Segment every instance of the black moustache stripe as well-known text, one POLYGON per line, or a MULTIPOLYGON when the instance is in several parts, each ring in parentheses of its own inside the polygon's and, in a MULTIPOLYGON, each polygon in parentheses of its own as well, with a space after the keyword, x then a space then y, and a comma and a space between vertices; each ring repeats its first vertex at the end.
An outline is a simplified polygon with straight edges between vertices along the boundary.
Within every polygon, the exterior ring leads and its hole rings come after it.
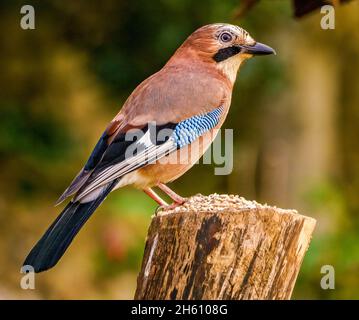
POLYGON ((213 57, 213 58, 217 63, 225 60, 239 53, 240 53, 241 49, 239 46, 230 46, 232 47, 223 48, 219 50, 218 51, 213 57))

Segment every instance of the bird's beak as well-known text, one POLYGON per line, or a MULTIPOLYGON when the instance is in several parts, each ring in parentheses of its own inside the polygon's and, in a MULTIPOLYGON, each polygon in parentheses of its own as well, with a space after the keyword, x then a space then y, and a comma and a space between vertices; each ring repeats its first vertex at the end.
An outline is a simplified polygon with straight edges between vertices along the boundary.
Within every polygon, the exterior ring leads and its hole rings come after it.
POLYGON ((245 53, 255 55, 263 55, 276 54, 275 50, 272 48, 266 45, 259 42, 257 42, 253 45, 241 45, 242 51, 242 53, 245 53))

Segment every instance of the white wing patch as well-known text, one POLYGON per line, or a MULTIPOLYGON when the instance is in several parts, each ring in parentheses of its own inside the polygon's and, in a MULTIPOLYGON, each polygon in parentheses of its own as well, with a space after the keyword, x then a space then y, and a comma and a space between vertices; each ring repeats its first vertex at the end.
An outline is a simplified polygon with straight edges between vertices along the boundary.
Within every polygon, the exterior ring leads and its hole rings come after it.
MULTIPOLYGON (((76 196, 75 201, 79 200, 87 195, 96 189, 110 182, 115 179, 123 176, 143 166, 148 164, 153 163, 167 155, 177 149, 176 143, 173 138, 171 138, 163 144, 157 146, 153 144, 149 145, 146 137, 144 141, 148 146, 145 150, 134 156, 127 158, 123 161, 117 164, 115 164, 105 169, 99 173, 91 183, 87 186, 76 196)), ((143 139, 141 138, 139 141, 143 139)))

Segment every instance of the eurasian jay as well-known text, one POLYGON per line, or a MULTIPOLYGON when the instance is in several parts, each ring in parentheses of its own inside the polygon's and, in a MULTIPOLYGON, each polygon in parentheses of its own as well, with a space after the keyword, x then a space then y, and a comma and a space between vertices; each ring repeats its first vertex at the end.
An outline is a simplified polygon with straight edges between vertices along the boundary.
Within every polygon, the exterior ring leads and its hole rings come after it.
POLYGON ((62 256, 80 229, 111 191, 127 185, 132 185, 144 191, 161 206, 167 205, 151 188, 158 187, 174 200, 173 207, 186 201, 165 185, 183 175, 203 154, 212 142, 218 130, 222 125, 230 107, 232 91, 238 69, 245 60, 255 55, 266 55, 275 53, 273 49, 256 41, 243 29, 235 25, 223 24, 211 24, 200 28, 190 35, 169 60, 162 69, 142 82, 131 94, 120 111, 113 119, 103 133, 85 165, 55 204, 59 204, 69 196, 74 196, 61 213, 30 252, 23 264, 33 266, 35 272, 41 272, 54 266, 62 256), (184 152, 188 161, 172 161, 184 152), (160 134, 163 130, 167 130, 165 135, 159 138, 160 134))

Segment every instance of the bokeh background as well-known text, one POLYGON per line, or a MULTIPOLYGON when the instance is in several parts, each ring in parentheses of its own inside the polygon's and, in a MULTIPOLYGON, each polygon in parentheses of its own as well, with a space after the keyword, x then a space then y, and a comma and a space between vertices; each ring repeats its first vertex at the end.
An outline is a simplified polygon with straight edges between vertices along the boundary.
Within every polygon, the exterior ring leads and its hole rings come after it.
POLYGON ((121 299, 133 297, 143 252, 147 229, 156 204, 141 192, 128 188, 112 194, 85 226, 59 264, 53 270, 36 276, 36 290, 22 290, 19 285, 21 264, 27 253, 62 208, 53 208, 53 203, 80 169, 109 120, 114 116, 132 90, 144 79, 159 69, 189 34, 202 25, 215 22, 227 22, 241 25, 260 41, 269 44, 277 50, 277 55, 252 59, 241 70, 235 88, 231 110, 224 127, 234 129, 234 170, 229 176, 214 176, 212 165, 198 165, 171 186, 185 197, 197 193, 230 193, 285 208, 293 208, 318 220, 316 231, 300 272, 293 298, 324 299, 359 298, 359 4, 356 0, 337 6, 335 30, 324 30, 320 28, 321 13, 317 10, 295 19, 292 0, 262 0, 244 13, 241 7, 252 1, 228 0, 191 1, 187 0, 134 1, 114 0, 90 1, 1 1, 0 16, 0 298, 78 299, 99 298, 121 299), (36 14, 36 30, 20 29, 20 7, 25 4, 33 4, 36 14), (320 267, 327 264, 334 266, 336 273, 336 290, 323 290, 320 286, 320 267))

